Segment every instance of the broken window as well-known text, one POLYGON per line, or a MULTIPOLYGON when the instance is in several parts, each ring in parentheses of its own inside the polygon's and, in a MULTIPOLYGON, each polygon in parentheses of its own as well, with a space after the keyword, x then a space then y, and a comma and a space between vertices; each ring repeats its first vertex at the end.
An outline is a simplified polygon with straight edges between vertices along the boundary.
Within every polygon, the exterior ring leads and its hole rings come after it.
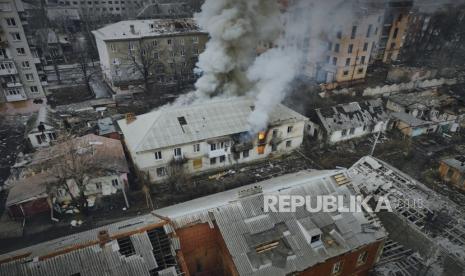
POLYGON ((156 160, 161 160, 162 159, 162 155, 161 151, 158 151, 154 153, 155 159, 156 160))
POLYGON ((369 252, 365 251, 360 254, 359 255, 357 261, 357 266, 359 266, 365 264, 367 260, 368 254, 368 253, 369 252))
POLYGON ((293 129, 293 126, 288 126, 287 131, 287 133, 291 133, 293 129))
POLYGON ((287 141, 286 142, 286 147, 288 148, 292 146, 292 142, 293 141, 289 140, 287 141))
POLYGON ((343 70, 343 75, 346 76, 349 74, 349 71, 345 70, 344 72, 343 70))
POLYGON ((358 74, 363 74, 364 70, 364 68, 359 68, 358 70, 358 74))
POLYGON ((216 164, 216 157, 212 158, 210 158, 210 165, 212 165, 216 164))
POLYGON ((248 158, 250 153, 250 151, 249 150, 245 150, 244 152, 243 150, 243 158, 248 158))
POLYGON ((223 155, 219 157, 219 161, 220 163, 224 163, 225 161, 225 155, 223 155))
POLYGON ((166 168, 164 167, 160 167, 156 169, 157 176, 160 177, 166 176, 167 172, 166 168))
POLYGON ((340 261, 338 262, 333 264, 332 271, 332 273, 333 275, 338 274, 342 271, 342 267, 343 265, 342 261, 340 261))
POLYGON ((134 247, 134 246, 130 238, 131 237, 125 237, 117 239, 117 240, 119 247, 119 252, 127 257, 128 257, 135 254, 136 253, 134 247))

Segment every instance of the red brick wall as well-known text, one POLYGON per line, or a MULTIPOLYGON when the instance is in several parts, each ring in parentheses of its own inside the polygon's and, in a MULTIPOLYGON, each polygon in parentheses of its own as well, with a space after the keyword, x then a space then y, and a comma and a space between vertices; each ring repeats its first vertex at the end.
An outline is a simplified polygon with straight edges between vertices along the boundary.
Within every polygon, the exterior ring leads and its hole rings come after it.
POLYGON ((231 258, 227 250, 223 240, 216 226, 212 230, 207 223, 203 224, 196 224, 196 225, 176 230, 177 235, 180 239, 182 252, 189 271, 190 275, 200 275, 204 276, 209 275, 237 275, 231 258))
MULTIPOLYGON (((22 207, 24 212, 24 216, 27 217, 33 216, 40 213, 48 212, 50 211, 50 207, 48 203, 46 198, 40 198, 42 199, 38 199, 24 203, 21 204, 22 207)), ((23 217, 23 214, 19 205, 15 205, 8 207, 10 215, 15 218, 19 218, 23 217)))
POLYGON ((332 272, 333 265, 338 262, 343 261, 342 270, 338 275, 343 276, 347 275, 360 276, 368 276, 368 272, 373 266, 376 259, 378 253, 378 249, 384 245, 384 241, 380 241, 361 248, 355 251, 347 253, 344 255, 335 257, 330 259, 325 262, 312 267, 299 274, 305 276, 314 276, 333 275, 332 272), (368 251, 368 256, 365 263, 357 267, 357 260, 359 255, 364 251, 368 251))

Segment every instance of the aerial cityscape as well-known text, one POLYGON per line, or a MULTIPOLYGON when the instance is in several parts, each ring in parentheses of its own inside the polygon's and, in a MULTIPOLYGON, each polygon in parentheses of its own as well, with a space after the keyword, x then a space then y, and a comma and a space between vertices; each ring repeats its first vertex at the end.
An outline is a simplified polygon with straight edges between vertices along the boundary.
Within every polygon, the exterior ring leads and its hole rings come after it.
POLYGON ((133 276, 300 275, 313 276, 465 276, 465 0, 0 0, 0 276, 133 276))

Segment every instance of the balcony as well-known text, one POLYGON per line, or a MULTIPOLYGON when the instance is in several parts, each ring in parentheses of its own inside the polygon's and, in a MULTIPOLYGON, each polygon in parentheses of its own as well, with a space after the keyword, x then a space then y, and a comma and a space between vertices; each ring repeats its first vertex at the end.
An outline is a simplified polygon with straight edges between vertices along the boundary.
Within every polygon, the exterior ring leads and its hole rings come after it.
POLYGON ((9 61, 5 61, 0 64, 0 76, 10 75, 14 75, 17 74, 17 71, 15 66, 13 62, 9 61))
POLYGON ((7 94, 6 96, 6 100, 7 102, 11 102, 22 101, 27 100, 27 98, 24 94, 20 93, 22 94, 12 94, 14 95, 7 94))
POLYGON ((35 58, 34 56, 33 61, 35 64, 40 64, 41 62, 40 58, 36 57, 35 58))
POLYGON ((210 158, 214 158, 226 155, 228 152, 224 149, 216 149, 218 150, 213 150, 209 152, 208 157, 210 158))
POLYGON ((9 88, 22 87, 22 84, 18 82, 7 82, 6 85, 7 88, 9 88))
POLYGON ((44 86, 48 86, 48 82, 46 81, 41 81, 41 85, 44 86))

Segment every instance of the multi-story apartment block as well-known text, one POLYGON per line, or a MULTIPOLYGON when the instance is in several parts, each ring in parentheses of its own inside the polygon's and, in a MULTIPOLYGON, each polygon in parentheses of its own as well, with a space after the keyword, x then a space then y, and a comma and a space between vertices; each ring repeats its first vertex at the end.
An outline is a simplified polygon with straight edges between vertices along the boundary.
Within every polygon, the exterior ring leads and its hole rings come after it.
POLYGON ((322 55, 320 60, 315 60, 313 55, 309 60, 307 68, 307 73, 311 76, 316 78, 320 82, 331 83, 338 82, 336 83, 360 80, 365 78, 372 54, 375 49, 381 33, 383 14, 383 8, 379 4, 365 1, 357 1, 352 5, 358 5, 352 7, 355 14, 344 25, 334 26, 331 29, 335 31, 324 34, 324 41, 326 49, 322 55))
POLYGON ((399 59, 399 55, 405 39, 409 24, 410 11, 413 5, 413 1, 407 0, 391 0, 387 2, 381 36, 378 47, 378 51, 376 57, 377 60, 381 60, 385 63, 390 63, 399 59))
POLYGON ((123 21, 109 25, 93 32, 95 37, 100 59, 100 65, 106 81, 116 94, 132 92, 141 92, 148 89, 154 85, 172 85, 188 83, 193 83, 196 78, 193 71, 199 55, 204 49, 209 36, 201 31, 193 19, 159 19, 155 20, 139 20, 123 21))
POLYGON ((24 12, 23 3, 19 0, 3 0, 0 3, 0 79, 1 85, 0 92, 0 102, 2 111, 18 111, 21 109, 29 111, 33 111, 35 106, 33 102, 45 97, 43 89, 35 66, 35 62, 41 62, 34 58, 29 47, 24 30, 21 13, 24 12))
POLYGON ((287 153, 299 147, 303 141, 305 125, 308 119, 283 105, 279 105, 270 113, 268 127, 257 133, 249 127, 248 119, 254 108, 253 100, 246 98, 212 100, 188 106, 165 108, 117 122, 123 134, 125 143, 133 162, 138 169, 149 174, 152 181, 164 180, 170 173, 173 163, 182 164, 186 172, 194 174, 210 170, 216 170, 225 169, 237 164, 260 160, 270 156, 287 153))

